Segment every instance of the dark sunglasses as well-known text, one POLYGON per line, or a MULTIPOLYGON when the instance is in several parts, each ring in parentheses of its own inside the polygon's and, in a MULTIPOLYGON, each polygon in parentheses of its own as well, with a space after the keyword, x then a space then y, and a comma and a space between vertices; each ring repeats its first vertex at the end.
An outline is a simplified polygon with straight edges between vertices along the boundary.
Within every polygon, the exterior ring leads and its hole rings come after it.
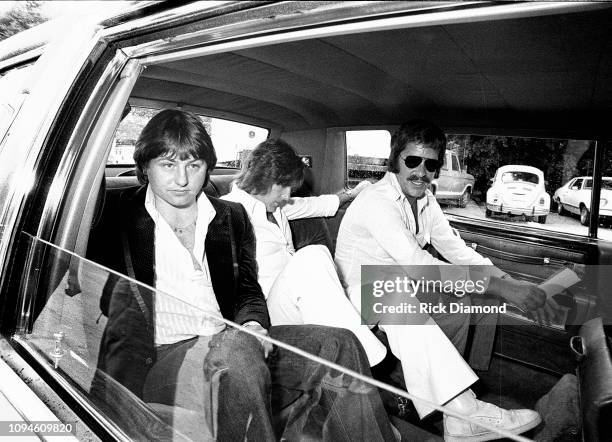
POLYGON ((411 169, 418 167, 424 160, 425 164, 425 167, 428 172, 434 172, 440 168, 440 162, 436 159, 427 159, 419 156, 415 156, 409 155, 403 159, 406 166, 411 169))

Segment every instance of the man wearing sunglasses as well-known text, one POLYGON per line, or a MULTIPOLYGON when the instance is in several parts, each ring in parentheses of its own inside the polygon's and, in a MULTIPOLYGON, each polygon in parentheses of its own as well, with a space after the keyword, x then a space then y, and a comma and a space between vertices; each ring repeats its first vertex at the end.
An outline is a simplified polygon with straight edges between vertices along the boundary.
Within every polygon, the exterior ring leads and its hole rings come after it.
MULTIPOLYGON (((499 297, 527 311, 539 310, 540 314, 552 314, 551 309, 543 310, 547 295, 535 285, 513 279, 465 244, 451 227, 429 188, 431 182, 438 174, 446 153, 446 137, 441 129, 424 120, 412 120, 402 125, 392 139, 387 173, 380 181, 362 191, 347 210, 339 228, 335 259, 349 296, 357 308, 361 308, 361 265, 439 266, 448 265, 429 251, 432 247, 453 265, 488 266, 490 276, 486 289, 487 302, 497 303, 499 297)), ((539 416, 531 410, 504 410, 476 399, 469 388, 477 378, 473 371, 455 351, 434 338, 440 327, 462 354, 465 348, 470 321, 470 314, 450 314, 442 312, 430 316, 424 325, 390 325, 379 323, 379 329, 385 332, 391 351, 404 362, 409 354, 411 362, 409 367, 403 366, 403 377, 398 366, 390 378, 399 381, 409 392, 460 413, 482 419, 488 423, 518 434, 534 427, 539 421, 539 416)), ((481 428, 464 424, 457 419, 444 415, 445 440, 492 440, 496 435, 481 428)), ((487 327, 487 335, 476 333, 481 338, 471 346, 480 350, 473 355, 479 356, 473 365, 483 369, 487 368, 493 342, 494 327, 487 327)), ((431 412, 430 408, 414 403, 421 419, 431 412)), ((488 315, 479 319, 487 319, 489 325, 495 325, 498 317, 488 315)), ((464 305, 469 305, 469 295, 461 299, 464 305)), ((415 281, 422 275, 407 275, 415 281)))

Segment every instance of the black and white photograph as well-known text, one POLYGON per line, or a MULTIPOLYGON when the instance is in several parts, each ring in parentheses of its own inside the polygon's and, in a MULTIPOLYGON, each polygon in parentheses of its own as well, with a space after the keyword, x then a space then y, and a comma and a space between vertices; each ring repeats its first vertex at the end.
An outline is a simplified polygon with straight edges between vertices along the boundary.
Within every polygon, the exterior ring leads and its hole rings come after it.
POLYGON ((0 441, 171 441, 478 442, 487 441, 612 442, 612 1, 54 1, 0 1, 0 441))

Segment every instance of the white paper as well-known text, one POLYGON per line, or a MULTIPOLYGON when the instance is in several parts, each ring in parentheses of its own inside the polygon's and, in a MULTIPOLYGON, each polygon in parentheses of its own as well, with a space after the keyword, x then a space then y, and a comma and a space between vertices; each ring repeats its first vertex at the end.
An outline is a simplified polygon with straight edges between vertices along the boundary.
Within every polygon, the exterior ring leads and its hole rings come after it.
POLYGON ((559 293, 575 284, 581 280, 576 273, 568 268, 566 268, 559 272, 558 272, 539 285, 539 286, 546 294, 548 298, 559 293))

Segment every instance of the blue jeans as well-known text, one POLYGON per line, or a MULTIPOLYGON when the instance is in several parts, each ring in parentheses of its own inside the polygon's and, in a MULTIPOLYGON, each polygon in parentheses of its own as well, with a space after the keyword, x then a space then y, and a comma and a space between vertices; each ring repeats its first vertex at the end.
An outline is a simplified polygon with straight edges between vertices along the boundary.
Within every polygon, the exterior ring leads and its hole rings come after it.
MULTIPOLYGON (((145 401, 173 405, 196 411, 213 425, 212 436, 220 441, 249 439, 257 441, 310 439, 341 441, 365 440, 372 441, 394 440, 393 431, 376 389, 282 348, 276 348, 265 361, 260 343, 253 337, 230 328, 210 338, 208 353, 200 360, 194 361, 190 349, 197 345, 197 338, 159 348, 157 362, 149 373, 145 386, 145 401), (190 394, 177 396, 177 382, 186 382, 177 376, 180 370, 186 370, 190 394), (210 389, 198 386, 213 383, 218 382, 218 395, 210 395, 210 389), (211 419, 210 397, 215 397, 216 418, 211 419)), ((361 345, 352 333, 344 329, 308 325, 304 326, 277 326, 270 329, 271 337, 366 375, 370 376, 367 359, 361 345)), ((206 433, 193 430, 201 438, 206 433)))

